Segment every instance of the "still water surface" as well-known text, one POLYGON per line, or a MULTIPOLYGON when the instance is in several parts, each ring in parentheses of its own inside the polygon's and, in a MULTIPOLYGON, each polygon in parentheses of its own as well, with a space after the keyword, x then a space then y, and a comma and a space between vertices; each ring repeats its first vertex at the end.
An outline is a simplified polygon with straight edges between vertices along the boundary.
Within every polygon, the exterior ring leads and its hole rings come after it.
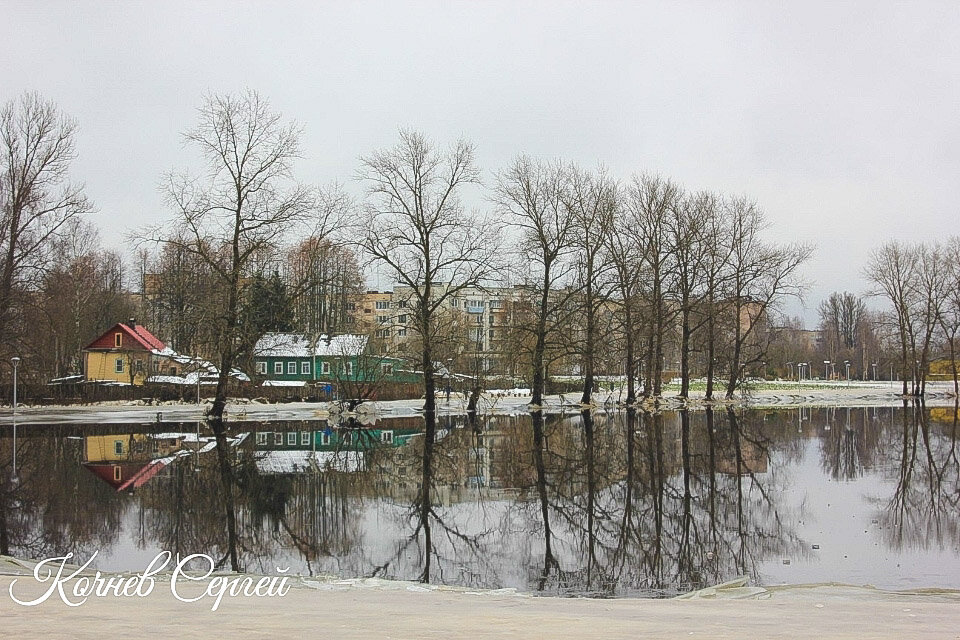
POLYGON ((48 557, 71 552, 83 560, 95 552, 97 569, 141 572, 158 552, 203 553, 226 562, 229 545, 225 512, 231 495, 237 517, 236 548, 244 570, 275 574, 280 567, 303 575, 372 576, 487 588, 513 587, 530 593, 602 596, 667 596, 746 575, 756 584, 839 582, 891 588, 960 587, 960 474, 955 409, 907 407, 641 413, 575 413, 545 416, 540 423, 527 414, 482 418, 471 426, 459 417, 441 417, 429 482, 431 509, 420 510, 423 464, 422 417, 393 418, 369 424, 320 420, 232 424, 226 448, 231 468, 227 477, 218 463, 216 442, 202 424, 98 425, 29 425, 18 430, 15 474, 11 433, 0 439, 3 491, 0 495, 0 545, 5 553, 25 557, 48 557))

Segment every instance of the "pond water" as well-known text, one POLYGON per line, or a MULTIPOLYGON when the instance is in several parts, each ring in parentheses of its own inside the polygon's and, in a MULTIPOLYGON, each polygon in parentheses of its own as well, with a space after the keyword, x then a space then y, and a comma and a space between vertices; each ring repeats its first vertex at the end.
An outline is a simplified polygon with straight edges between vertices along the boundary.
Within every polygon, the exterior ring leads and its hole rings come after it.
POLYGON ((483 417, 469 426, 463 417, 440 416, 428 478, 429 508, 423 509, 423 417, 384 419, 371 424, 320 421, 234 422, 219 444, 201 423, 20 426, 15 445, 9 428, 0 439, 0 546, 5 554, 38 558, 73 553, 82 561, 97 552, 93 567, 112 571, 141 572, 159 551, 208 554, 230 568, 227 511, 236 514, 234 545, 240 567, 246 571, 351 577, 373 576, 484 588, 511 588, 534 593, 605 597, 668 596, 746 575, 756 584, 839 582, 890 588, 960 587, 960 474, 956 409, 907 407, 632 413, 580 413, 483 417))

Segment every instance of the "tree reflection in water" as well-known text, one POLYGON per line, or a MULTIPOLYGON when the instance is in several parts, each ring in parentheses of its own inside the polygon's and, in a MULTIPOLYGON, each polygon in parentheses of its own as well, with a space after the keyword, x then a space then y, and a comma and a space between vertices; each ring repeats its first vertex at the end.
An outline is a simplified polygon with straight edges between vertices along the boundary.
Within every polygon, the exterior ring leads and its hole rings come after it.
POLYGON ((415 579, 477 587, 512 587, 543 593, 606 596, 672 594, 746 575, 760 584, 780 579, 780 559, 817 563, 801 522, 821 518, 821 527, 838 526, 819 505, 802 498, 818 478, 852 485, 889 550, 919 550, 943 561, 945 576, 959 564, 957 409, 910 405, 895 409, 809 409, 788 411, 592 412, 506 416, 438 416, 429 469, 424 473, 425 440, 417 417, 362 424, 354 420, 228 425, 221 438, 206 431, 193 450, 131 494, 120 493, 83 467, 76 427, 38 429, 18 444, 18 483, 12 480, 10 438, 0 439, 0 465, 4 466, 0 496, 0 550, 23 556, 86 555, 130 539, 145 550, 168 550, 176 554, 204 553, 251 571, 271 572, 288 565, 294 573, 415 579), (287 467, 263 465, 264 456, 282 450, 311 462, 287 467), (340 445, 321 446, 329 433, 340 434, 340 445), (290 435, 306 447, 289 449, 290 435))

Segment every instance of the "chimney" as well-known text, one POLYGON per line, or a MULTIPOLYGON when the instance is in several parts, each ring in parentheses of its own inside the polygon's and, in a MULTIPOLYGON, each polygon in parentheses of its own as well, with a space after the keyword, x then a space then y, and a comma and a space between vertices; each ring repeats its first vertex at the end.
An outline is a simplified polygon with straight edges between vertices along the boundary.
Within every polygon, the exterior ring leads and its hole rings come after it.
POLYGON ((135 329, 136 327, 136 322, 137 322, 136 318, 130 318, 128 321, 128 325, 131 329, 135 329))

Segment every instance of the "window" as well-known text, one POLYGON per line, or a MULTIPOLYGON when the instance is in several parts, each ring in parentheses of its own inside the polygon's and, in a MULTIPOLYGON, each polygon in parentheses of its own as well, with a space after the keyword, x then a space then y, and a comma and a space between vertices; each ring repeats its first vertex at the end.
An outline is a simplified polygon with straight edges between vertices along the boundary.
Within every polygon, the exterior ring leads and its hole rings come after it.
POLYGON ((311 363, 306 361, 302 362, 301 363, 301 374, 305 375, 309 375, 311 372, 311 363))
POLYGON ((114 443, 114 451, 115 455, 122 455, 124 450, 124 444, 122 440, 116 440, 114 443))
POLYGON ((369 314, 373 312, 372 311, 370 308, 365 308, 364 311, 365 314, 369 314))
POLYGON ((497 309, 501 308, 502 303, 500 299, 494 299, 490 300, 490 308, 493 309, 497 309))
POLYGON ((399 300, 397 303, 397 308, 407 308, 409 303, 405 300, 399 300))
POLYGON ((389 329, 382 329, 376 331, 376 337, 381 338, 389 338, 391 334, 391 330, 389 329))
POLYGON ((321 434, 321 438, 320 441, 322 446, 330 445, 331 439, 330 433, 325 431, 321 434))
POLYGON ((274 444, 277 445, 282 445, 283 443, 283 434, 279 432, 275 432, 274 437, 274 444))
POLYGON ((494 329, 490 329, 489 332, 489 339, 493 340, 495 336, 495 332, 494 329))
POLYGON ((296 362, 288 362, 287 365, 287 374, 292 375, 296 374, 297 369, 296 368, 296 362))
POLYGON ((382 431, 380 435, 382 443, 393 443, 393 431, 382 431))
POLYGON ((124 369, 124 362, 123 358, 117 358, 115 362, 115 372, 118 373, 123 373, 124 369))
POLYGON ((268 432, 258 432, 256 437, 256 441, 257 445, 267 445, 268 432))
POLYGON ((377 301, 376 304, 376 309, 381 310, 390 308, 390 302, 388 301, 377 301))
POLYGON ((330 373, 330 363, 326 361, 325 361, 321 363, 321 370, 323 375, 329 375, 330 373))
POLYGON ((114 473, 114 481, 118 482, 122 480, 122 471, 121 467, 117 466, 116 465, 113 469, 114 473))
POLYGON ((460 302, 458 298, 452 298, 451 301, 451 306, 455 307, 459 307, 460 306, 460 302))
POLYGON ((401 328, 397 330, 397 336, 400 337, 406 337, 407 333, 407 332, 406 328, 401 328))
POLYGON ((275 362, 274 365, 274 374, 278 375, 282 375, 283 373, 283 363, 281 362, 275 362))
POLYGON ((115 333, 115 347, 122 347, 122 340, 123 334, 118 332, 119 333, 115 333))
POLYGON ((257 373, 264 376, 267 372, 267 361, 258 361, 256 367, 257 373))
POLYGON ((142 374, 143 372, 143 361, 139 359, 135 361, 135 370, 137 374, 142 374))
POLYGON ((341 438, 341 440, 342 444, 346 445, 350 445, 352 441, 352 434, 349 432, 345 432, 341 438))
POLYGON ((310 432, 304 431, 302 432, 301 433, 301 445, 309 445, 310 443, 310 432))
POLYGON ((354 303, 348 303, 347 306, 347 310, 351 312, 357 311, 356 310, 356 304, 354 303))
POLYGON ((389 376, 393 374, 393 365, 391 364, 383 364, 382 367, 382 371, 384 375, 389 376))
POLYGON ((377 322, 382 324, 385 323, 389 322, 389 316, 383 315, 378 315, 376 318, 377 322))
POLYGON ((400 323, 406 323, 407 321, 407 316, 406 314, 402 314, 397 317, 397 321, 400 323))
POLYGON ((287 435, 287 445, 294 446, 297 442, 297 432, 288 432, 287 435))
POLYGON ((349 376, 353 375, 353 362, 349 361, 345 363, 345 372, 347 376, 349 376))

